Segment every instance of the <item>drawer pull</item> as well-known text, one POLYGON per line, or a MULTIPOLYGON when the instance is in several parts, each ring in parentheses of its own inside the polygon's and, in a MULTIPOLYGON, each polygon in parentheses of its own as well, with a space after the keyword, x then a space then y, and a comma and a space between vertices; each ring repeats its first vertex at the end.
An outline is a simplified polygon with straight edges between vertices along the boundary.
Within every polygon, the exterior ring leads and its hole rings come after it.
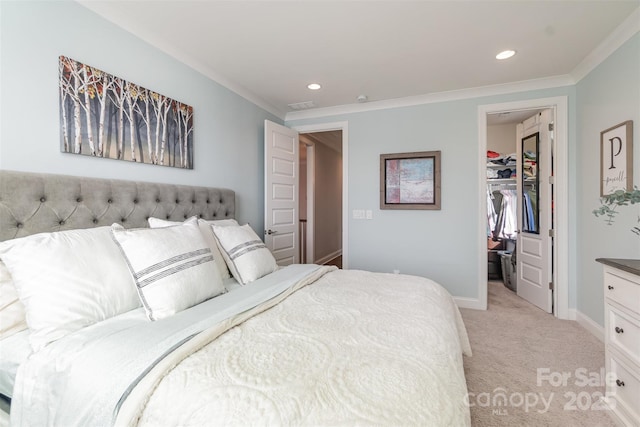
POLYGON ((614 290, 614 287, 610 285, 607 286, 609 290, 614 290))
POLYGON ((626 386, 624 385, 626 384, 622 381, 618 379, 616 381, 617 386, 622 387, 626 386))
POLYGON ((615 328, 615 332, 619 334, 624 333, 624 330, 621 328, 616 326, 615 328))

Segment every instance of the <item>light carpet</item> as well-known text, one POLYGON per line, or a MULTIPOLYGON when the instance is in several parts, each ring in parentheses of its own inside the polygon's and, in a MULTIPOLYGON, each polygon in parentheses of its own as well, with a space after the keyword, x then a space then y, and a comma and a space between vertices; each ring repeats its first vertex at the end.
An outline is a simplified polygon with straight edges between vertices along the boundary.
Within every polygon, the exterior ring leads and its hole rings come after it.
POLYGON ((489 282, 488 311, 461 309, 472 347, 473 357, 464 357, 465 371, 468 386, 472 426, 616 426, 605 407, 599 400, 605 392, 604 381, 604 344, 574 321, 560 320, 530 304, 505 287, 501 282, 489 282))

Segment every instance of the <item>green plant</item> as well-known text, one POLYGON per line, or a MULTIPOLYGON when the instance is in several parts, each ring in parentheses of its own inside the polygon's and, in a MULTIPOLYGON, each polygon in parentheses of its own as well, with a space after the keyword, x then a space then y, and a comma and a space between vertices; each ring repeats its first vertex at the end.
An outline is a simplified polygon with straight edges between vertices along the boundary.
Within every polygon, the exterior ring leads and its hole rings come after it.
MULTIPOLYGON (((613 193, 600 198, 601 206, 597 209, 593 210, 592 212, 596 217, 605 216, 605 221, 608 225, 612 225, 618 212, 616 209, 621 206, 626 206, 640 203, 640 190, 634 185, 634 189, 629 191, 618 190, 613 193)), ((632 232, 639 236, 640 236, 640 228, 636 226, 631 229, 632 232)), ((640 223, 640 216, 637 221, 640 223)))

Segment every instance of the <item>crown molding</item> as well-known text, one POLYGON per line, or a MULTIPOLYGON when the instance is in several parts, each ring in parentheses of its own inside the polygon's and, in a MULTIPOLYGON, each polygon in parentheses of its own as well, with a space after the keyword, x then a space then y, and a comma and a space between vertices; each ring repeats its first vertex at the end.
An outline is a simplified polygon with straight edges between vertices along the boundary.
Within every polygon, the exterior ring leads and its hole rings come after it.
POLYGON ((81 5, 117 26, 127 31, 154 47, 189 67, 250 102, 283 120, 285 119, 285 112, 277 108, 244 87, 232 82, 220 75, 207 65, 187 54, 173 47, 161 38, 149 31, 145 31, 128 17, 121 14, 114 16, 104 13, 98 2, 93 2, 89 0, 76 0, 77 3, 81 5), (126 26, 121 25, 126 21, 126 26))
POLYGON ((368 102, 364 104, 351 104, 300 111, 288 112, 285 118, 286 122, 290 121, 340 115, 387 109, 397 108, 436 103, 507 94, 574 85, 576 83, 570 75, 560 75, 551 77, 503 84, 427 94, 386 100, 368 102))
POLYGON ((570 73, 576 84, 585 77, 602 62, 638 32, 640 32, 640 6, 624 21, 587 56, 574 69, 574 70, 570 73))
POLYGON ((112 16, 103 13, 98 3, 87 0, 75 0, 81 5, 129 32, 156 48, 259 107, 285 121, 290 121, 364 112, 475 98, 574 85, 578 82, 633 36, 640 31, 640 8, 638 8, 568 74, 537 79, 457 90, 440 92, 357 104, 351 104, 297 111, 286 112, 276 107, 243 86, 237 84, 220 75, 209 66, 177 49, 172 47, 159 37, 151 32, 143 30, 126 16, 112 16), (121 26, 124 21, 127 27, 121 26))

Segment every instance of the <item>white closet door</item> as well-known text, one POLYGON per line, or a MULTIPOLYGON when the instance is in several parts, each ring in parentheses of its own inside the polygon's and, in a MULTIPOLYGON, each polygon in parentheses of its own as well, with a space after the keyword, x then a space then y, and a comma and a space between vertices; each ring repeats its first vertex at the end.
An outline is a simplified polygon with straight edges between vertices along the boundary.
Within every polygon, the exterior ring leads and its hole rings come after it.
POLYGON ((550 235, 552 212, 550 177, 552 173, 551 148, 553 134, 550 127, 553 121, 552 109, 548 109, 526 120, 518 126, 519 141, 517 145, 518 167, 518 198, 517 279, 517 294, 548 313, 552 312, 553 295, 551 290, 552 272, 551 258, 552 254, 552 239, 550 235))

